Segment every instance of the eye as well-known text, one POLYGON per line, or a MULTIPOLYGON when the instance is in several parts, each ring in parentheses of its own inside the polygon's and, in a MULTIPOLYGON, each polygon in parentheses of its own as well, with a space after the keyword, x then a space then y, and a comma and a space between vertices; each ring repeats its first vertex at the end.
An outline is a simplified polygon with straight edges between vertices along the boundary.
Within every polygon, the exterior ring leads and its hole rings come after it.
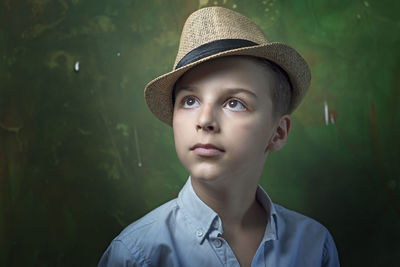
POLYGON ((235 99, 230 99, 226 104, 225 106, 229 108, 228 109, 234 110, 235 111, 239 111, 246 110, 246 108, 239 100, 235 99))
POLYGON ((196 98, 192 96, 187 96, 183 98, 182 103, 184 108, 190 108, 188 109, 193 108, 199 106, 199 104, 196 98))

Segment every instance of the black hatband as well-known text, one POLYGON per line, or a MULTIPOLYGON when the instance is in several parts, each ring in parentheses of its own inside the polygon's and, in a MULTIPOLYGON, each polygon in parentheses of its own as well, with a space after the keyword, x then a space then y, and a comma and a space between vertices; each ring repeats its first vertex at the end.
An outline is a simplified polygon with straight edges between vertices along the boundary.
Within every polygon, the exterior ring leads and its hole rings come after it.
POLYGON ((207 57, 211 55, 230 50, 245 47, 256 46, 258 44, 248 40, 240 39, 223 39, 219 40, 216 40, 202 45, 194 49, 187 54, 180 60, 175 68, 176 69, 180 68, 198 60, 207 57))

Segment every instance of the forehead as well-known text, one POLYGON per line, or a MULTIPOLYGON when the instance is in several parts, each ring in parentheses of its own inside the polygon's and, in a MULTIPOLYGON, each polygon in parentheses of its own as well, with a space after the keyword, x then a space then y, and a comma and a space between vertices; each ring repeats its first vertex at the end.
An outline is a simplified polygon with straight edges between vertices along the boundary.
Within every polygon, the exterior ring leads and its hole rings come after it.
POLYGON ((181 76, 175 85, 175 94, 177 94, 181 91, 188 88, 199 90, 202 88, 211 86, 219 89, 227 87, 234 88, 244 88, 253 92, 257 96, 269 95, 274 79, 274 73, 269 67, 259 62, 256 58, 248 56, 229 56, 219 58, 202 63, 194 67, 181 76))

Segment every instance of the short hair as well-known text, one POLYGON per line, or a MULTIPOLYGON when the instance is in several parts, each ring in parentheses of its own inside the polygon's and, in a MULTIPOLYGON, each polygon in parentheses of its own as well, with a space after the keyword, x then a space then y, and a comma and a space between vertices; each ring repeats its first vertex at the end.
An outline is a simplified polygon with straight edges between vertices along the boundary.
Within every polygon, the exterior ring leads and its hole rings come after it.
MULTIPOLYGON (((289 113, 289 109, 291 101, 292 93, 292 87, 288 75, 280 66, 273 62, 267 59, 258 57, 250 56, 246 56, 258 62, 261 66, 269 71, 271 69, 275 73, 270 96, 272 101, 273 107, 273 118, 276 119, 281 116, 289 113)), ((181 77, 175 82, 173 87, 172 94, 172 104, 174 107, 175 101, 175 93, 176 85, 181 77)))
POLYGON ((281 116, 289 113, 292 95, 292 86, 287 72, 283 70, 280 66, 273 62, 267 59, 258 57, 252 57, 258 62, 265 68, 270 69, 274 72, 274 81, 272 85, 271 92, 270 96, 273 104, 273 115, 275 119, 281 116))

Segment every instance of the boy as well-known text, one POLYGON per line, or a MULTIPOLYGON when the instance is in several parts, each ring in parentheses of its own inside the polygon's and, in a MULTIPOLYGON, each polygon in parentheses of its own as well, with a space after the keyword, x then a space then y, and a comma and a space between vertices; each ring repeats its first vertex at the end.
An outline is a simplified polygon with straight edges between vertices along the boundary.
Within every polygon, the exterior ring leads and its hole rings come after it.
POLYGON ((291 125, 290 113, 298 106, 310 83, 310 73, 306 62, 295 50, 285 44, 268 42, 257 25, 247 18, 233 11, 219 7, 202 8, 190 15, 184 26, 173 71, 157 78, 146 86, 145 99, 150 109, 159 119, 173 127, 175 146, 179 159, 191 175, 176 199, 171 200, 132 224, 113 240, 101 259, 98 266, 312 266, 339 266, 337 253, 333 239, 327 230, 318 222, 273 203, 258 183, 265 162, 270 152, 278 151, 285 145, 291 125))

